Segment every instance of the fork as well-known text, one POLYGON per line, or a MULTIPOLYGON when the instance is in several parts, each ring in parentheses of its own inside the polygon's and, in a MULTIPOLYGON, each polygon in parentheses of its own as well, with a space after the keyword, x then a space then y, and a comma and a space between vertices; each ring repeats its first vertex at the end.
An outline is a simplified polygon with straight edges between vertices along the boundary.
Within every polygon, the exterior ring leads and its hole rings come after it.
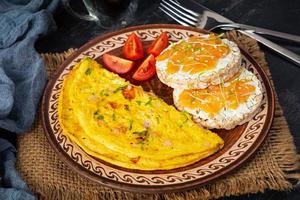
POLYGON ((275 51, 276 52, 289 59, 295 63, 300 67, 300 56, 287 49, 284 48, 274 43, 269 40, 254 33, 255 32, 261 33, 262 32, 267 35, 270 35, 298 42, 300 42, 300 37, 292 34, 284 33, 279 32, 247 25, 234 23, 230 20, 218 14, 211 11, 204 7, 202 9, 204 10, 202 14, 200 14, 189 9, 184 7, 178 3, 173 0, 162 0, 159 7, 163 12, 176 21, 180 24, 186 26, 192 26, 200 28, 205 28, 211 31, 217 28, 228 30, 237 29, 244 34, 254 39, 275 51), (245 29, 243 28, 248 27, 245 29), (210 21, 213 20, 213 22, 210 21))
MULTIPOLYGON (((162 0, 162 1, 159 8, 168 15, 176 21, 181 24, 187 26, 191 26, 202 27, 201 24, 207 22, 202 22, 206 20, 206 19, 201 17, 203 16, 202 15, 184 7, 172 0, 162 0)), ((209 31, 212 31, 218 28, 225 30, 241 29, 250 32, 262 34, 276 37, 300 43, 300 36, 295 35, 267 29, 243 24, 235 23, 221 23, 215 26, 211 27, 210 27, 209 31)))

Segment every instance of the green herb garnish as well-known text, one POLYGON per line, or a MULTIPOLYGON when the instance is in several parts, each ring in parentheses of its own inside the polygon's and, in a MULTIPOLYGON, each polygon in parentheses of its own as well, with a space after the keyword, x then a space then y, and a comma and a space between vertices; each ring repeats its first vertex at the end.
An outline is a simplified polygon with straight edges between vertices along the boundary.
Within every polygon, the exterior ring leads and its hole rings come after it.
MULTIPOLYGON (((130 120, 129 125, 129 130, 132 130, 133 120, 130 120)), ((135 133, 136 132, 132 133, 135 134, 135 133)))
POLYGON ((191 103, 192 103, 196 100, 195 97, 192 97, 191 99, 191 103))
POLYGON ((182 128, 184 124, 188 121, 189 117, 186 115, 189 115, 185 112, 182 112, 181 114, 184 118, 182 124, 178 127, 182 128))
POLYGON ((152 98, 148 98, 150 99, 145 103, 146 107, 147 105, 151 105, 152 98))
POLYGON ((91 68, 87 68, 85 72, 85 75, 90 75, 92 73, 92 69, 91 68))
POLYGON ((149 138, 149 134, 148 130, 143 130, 145 131, 134 132, 132 133, 138 135, 138 137, 136 137, 137 143, 138 144, 140 144, 143 151, 144 147, 145 146, 143 146, 148 139, 149 138))
POLYGON ((216 36, 219 38, 220 38, 224 36, 224 33, 222 33, 216 36))
POLYGON ((104 118, 104 116, 100 114, 99 110, 98 110, 94 112, 94 117, 99 120, 103 120, 104 118))
POLYGON ((156 116, 157 123, 159 124, 160 122, 160 118, 162 118, 158 115, 159 116, 156 116))
POLYGON ((146 137, 148 133, 148 130, 143 130, 145 131, 140 131, 134 132, 132 133, 138 135, 140 137, 146 137))
POLYGON ((99 112, 98 110, 94 112, 94 116, 96 116, 100 113, 99 112))
POLYGON ((112 117, 113 121, 116 121, 116 117, 114 112, 113 111, 112 117))
POLYGON ((142 102, 143 101, 137 100, 136 103, 140 106, 142 102))
POLYGON ((99 115, 98 114, 97 119, 102 120, 104 119, 104 116, 103 115, 99 115))
POLYGON ((100 91, 100 96, 109 96, 108 91, 105 89, 100 91))
POLYGON ((123 85, 125 86, 121 86, 117 88, 112 92, 115 93, 116 93, 121 90, 125 89, 128 85, 123 85))

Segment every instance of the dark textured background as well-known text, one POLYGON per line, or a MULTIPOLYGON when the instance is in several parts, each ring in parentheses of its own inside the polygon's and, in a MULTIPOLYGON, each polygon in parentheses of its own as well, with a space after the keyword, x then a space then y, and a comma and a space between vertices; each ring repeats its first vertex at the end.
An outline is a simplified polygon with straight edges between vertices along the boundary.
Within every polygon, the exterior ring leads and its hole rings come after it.
MULTIPOLYGON (((197 0, 209 8, 237 22, 258 26, 300 35, 300 0, 197 0)), ((288 62, 268 49, 262 47, 268 61, 275 85, 276 90, 295 141, 299 153, 300 151, 300 69, 293 64, 288 62)), ((60 5, 55 14, 55 19, 59 29, 54 33, 41 39, 36 43, 36 47, 40 53, 49 52, 61 52, 71 48, 77 48, 93 38, 111 30, 103 30, 94 23, 80 20, 70 16, 60 5)), ((159 0, 140 0, 140 3, 137 17, 134 21, 133 25, 155 23, 176 23, 169 18, 157 9, 159 0)), ((263 194, 246 195, 238 197, 224 198, 225 199, 274 199, 278 200, 287 199, 296 200, 300 199, 300 189, 294 189, 296 190, 279 192, 275 191, 268 191, 263 194)), ((284 46, 300 54, 300 45, 278 40, 273 40, 284 46)), ((83 11, 81 0, 73 0, 72 4, 77 11, 83 11)), ((12 134, 0 130, 0 136, 13 139, 12 134)))

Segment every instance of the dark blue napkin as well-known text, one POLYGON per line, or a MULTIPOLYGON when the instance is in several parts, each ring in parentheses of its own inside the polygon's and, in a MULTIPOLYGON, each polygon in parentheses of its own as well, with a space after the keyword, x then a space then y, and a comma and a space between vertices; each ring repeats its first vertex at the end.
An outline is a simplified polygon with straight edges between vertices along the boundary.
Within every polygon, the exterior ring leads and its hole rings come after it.
POLYGON ((31 200, 36 198, 30 193, 26 184, 22 181, 17 172, 15 169, 15 164, 16 160, 15 155, 16 150, 15 149, 9 142, 5 140, 0 138, 0 193, 0 199, 3 200, 9 200, 11 199, 18 200, 16 199, 31 200))
MULTIPOLYGON (((14 133, 22 133, 28 130, 32 125, 40 98, 44 87, 47 80, 47 76, 43 61, 39 54, 35 51, 34 46, 35 41, 40 37, 56 29, 56 26, 51 13, 53 12, 59 1, 60 0, 0 0, 0 127, 14 133)), ((30 200, 35 198, 28 190, 27 186, 21 179, 15 169, 15 148, 6 140, 0 138, 0 199, 17 199, 30 200)))

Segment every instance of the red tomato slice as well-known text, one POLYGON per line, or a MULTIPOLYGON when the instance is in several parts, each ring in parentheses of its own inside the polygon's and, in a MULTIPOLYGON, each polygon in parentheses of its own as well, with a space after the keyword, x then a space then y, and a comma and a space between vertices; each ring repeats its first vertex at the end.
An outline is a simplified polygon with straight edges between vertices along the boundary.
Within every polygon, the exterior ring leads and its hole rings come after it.
POLYGON ((154 75, 155 75, 156 71, 155 64, 156 61, 153 55, 151 53, 143 62, 138 68, 137 70, 133 75, 133 79, 140 81, 142 81, 146 80, 150 78, 154 75))
POLYGON ((118 74, 124 74, 128 72, 133 68, 134 64, 134 62, 129 60, 124 59, 113 55, 108 54, 104 54, 103 57, 103 61, 105 66, 110 70, 118 74))
POLYGON ((123 47, 123 54, 125 58, 132 60, 136 60, 140 59, 144 57, 144 51, 141 40, 139 38, 135 33, 132 33, 128 38, 125 43, 123 47))
POLYGON ((154 40, 150 45, 147 50, 148 55, 149 54, 153 54, 155 57, 158 56, 167 46, 168 48, 169 43, 167 34, 165 33, 167 32, 162 32, 159 37, 154 40))

